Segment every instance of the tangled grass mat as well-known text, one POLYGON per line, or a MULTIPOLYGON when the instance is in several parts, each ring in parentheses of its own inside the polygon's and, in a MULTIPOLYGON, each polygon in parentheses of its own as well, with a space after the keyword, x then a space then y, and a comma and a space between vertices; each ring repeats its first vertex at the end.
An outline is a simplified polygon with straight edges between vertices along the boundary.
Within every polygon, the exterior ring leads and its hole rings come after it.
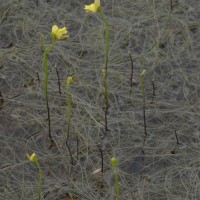
POLYGON ((109 57, 107 81, 109 96, 109 108, 107 117, 109 131, 105 131, 105 124, 104 117, 105 105, 104 86, 101 73, 105 62, 105 28, 98 14, 85 13, 84 6, 93 2, 86 0, 43 0, 39 1, 17 0, 1 0, 0 5, 0 199, 5 200, 16 199, 34 200, 38 198, 37 188, 39 175, 37 169, 26 157, 26 153, 36 152, 43 174, 42 191, 42 199, 55 200, 115 200, 115 188, 112 165, 110 161, 113 156, 117 157, 120 192, 120 199, 127 200, 141 199, 148 200, 195 200, 200 199, 200 161, 199 157, 200 149, 200 106, 199 102, 200 92, 200 72, 199 67, 200 59, 200 2, 196 0, 120 0, 100 1, 109 25, 110 34, 109 39, 109 57), (56 24, 61 27, 67 26, 70 38, 63 41, 58 41, 49 56, 49 104, 51 115, 51 133, 57 145, 49 150, 48 123, 44 92, 44 69, 42 61, 43 51, 40 41, 42 36, 47 46, 51 43, 51 27, 56 24), (74 76, 73 83, 70 88, 71 104, 71 122, 69 143, 74 163, 71 165, 71 156, 65 144, 67 127, 66 77, 74 76), (144 134, 143 98, 140 86, 140 75, 143 69, 147 70, 144 79, 145 98, 146 124, 147 135, 144 134), (101 174, 102 160, 101 152, 103 154, 104 172, 101 174))

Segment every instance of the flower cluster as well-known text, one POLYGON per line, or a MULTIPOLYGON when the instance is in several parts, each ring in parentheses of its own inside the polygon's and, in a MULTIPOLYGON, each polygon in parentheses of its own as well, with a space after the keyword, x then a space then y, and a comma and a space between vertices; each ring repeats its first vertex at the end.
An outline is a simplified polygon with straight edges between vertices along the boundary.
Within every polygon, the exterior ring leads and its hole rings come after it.
POLYGON ((67 35, 68 32, 66 27, 60 28, 59 29, 57 25, 54 25, 52 28, 52 32, 51 33, 53 42, 54 41, 64 39, 70 38, 69 37, 68 33, 67 35))

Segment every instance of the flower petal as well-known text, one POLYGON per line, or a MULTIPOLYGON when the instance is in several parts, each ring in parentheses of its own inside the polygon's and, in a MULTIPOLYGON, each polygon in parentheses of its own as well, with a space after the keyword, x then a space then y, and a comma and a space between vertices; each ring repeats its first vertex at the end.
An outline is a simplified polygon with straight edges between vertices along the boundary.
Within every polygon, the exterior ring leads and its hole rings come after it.
POLYGON ((100 0, 94 0, 94 4, 98 7, 100 6, 100 0))
POLYGON ((97 12, 97 8, 95 4, 93 3, 94 4, 86 5, 85 4, 85 8, 86 12, 97 12))
POLYGON ((52 33, 56 33, 57 29, 58 31, 58 26, 56 25, 55 24, 52 28, 52 33))
POLYGON ((37 163, 37 157, 35 153, 34 153, 31 155, 29 155, 28 153, 26 154, 29 160, 35 163, 37 163))

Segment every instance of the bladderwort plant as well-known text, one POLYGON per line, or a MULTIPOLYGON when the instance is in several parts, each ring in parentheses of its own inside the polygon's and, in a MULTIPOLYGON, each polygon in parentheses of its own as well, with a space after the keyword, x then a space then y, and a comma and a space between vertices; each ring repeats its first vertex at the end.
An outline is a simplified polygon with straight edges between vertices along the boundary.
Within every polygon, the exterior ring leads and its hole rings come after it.
POLYGON ((114 176, 115 181, 116 193, 116 200, 120 200, 120 193, 119 182, 117 170, 118 161, 117 160, 114 156, 111 160, 112 168, 113 166, 114 176))
POLYGON ((143 109, 143 113, 144 127, 144 134, 147 135, 146 120, 146 108, 145 93, 144 79, 146 71, 145 68, 140 75, 140 86, 142 94, 142 97, 143 101, 142 99, 143 109))
POLYGON ((26 154, 29 160, 31 161, 37 166, 39 174, 38 190, 38 200, 42 199, 41 198, 41 188, 43 177, 43 173, 39 164, 38 159, 35 153, 34 153, 31 155, 29 155, 28 153, 26 154))
POLYGON ((45 76, 45 100, 47 109, 48 119, 48 128, 49 138, 51 142, 50 148, 54 146, 55 146, 55 142, 53 139, 51 132, 51 119, 49 103, 48 92, 48 88, 49 72, 48 57, 54 46, 56 41, 59 40, 61 40, 69 38, 68 32, 66 27, 60 28, 59 29, 57 25, 54 25, 52 28, 51 34, 52 38, 52 42, 49 47, 46 47, 44 43, 42 38, 40 38, 41 43, 43 48, 44 53, 43 54, 43 61, 45 76))
POLYGON ((99 13, 102 20, 104 24, 106 32, 105 35, 105 48, 106 46, 105 53, 105 66, 102 72, 103 76, 104 87, 105 91, 105 130, 107 131, 109 130, 108 127, 107 119, 109 104, 108 94, 107 79, 108 66, 109 56, 108 57, 109 49, 109 28, 108 23, 102 11, 102 9, 101 5, 100 0, 94 0, 94 3, 93 3, 89 5, 85 5, 85 8, 86 12, 91 13, 99 13))

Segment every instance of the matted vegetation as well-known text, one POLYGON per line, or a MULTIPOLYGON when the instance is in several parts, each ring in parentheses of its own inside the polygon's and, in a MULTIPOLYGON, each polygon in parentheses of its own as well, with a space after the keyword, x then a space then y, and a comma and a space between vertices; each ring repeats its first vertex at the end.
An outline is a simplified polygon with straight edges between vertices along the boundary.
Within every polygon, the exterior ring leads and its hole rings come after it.
POLYGON ((8 200, 13 199, 27 199, 33 200, 38 198, 37 190, 39 174, 37 168, 26 158, 26 153, 36 152, 43 173, 42 192, 42 199, 57 200, 77 199, 82 200, 111 200, 116 199, 114 179, 111 158, 115 155, 119 164, 118 169, 120 192, 120 199, 176 200, 181 199, 195 200, 200 199, 199 160, 200 142, 200 107, 199 103, 200 87, 199 53, 200 49, 200 2, 196 0, 119 0, 101 1, 103 10, 109 25, 110 32, 109 51, 109 59, 107 79, 109 96, 108 127, 109 131, 105 131, 105 123, 104 119, 105 103, 104 84, 102 78, 102 70, 105 64, 105 27, 99 15, 85 13, 84 6, 93 2, 86 0, 39 0, 37 6, 37 1, 19 0, 1 0, 0 7, 0 155, 0 199, 8 200), (49 149, 47 113, 44 92, 44 84, 43 49, 39 38, 43 37, 46 45, 51 44, 51 27, 56 24, 60 27, 67 26, 70 38, 63 41, 58 41, 49 56, 49 104, 51 112, 51 131, 57 146, 49 149), (73 83, 70 87, 71 106, 70 137, 68 142, 73 158, 73 164, 66 144, 67 122, 67 107, 66 78, 73 75, 73 83), (146 70, 144 81, 146 121, 147 136, 144 133, 143 108, 143 99, 140 84, 140 75, 143 69, 146 70), (100 170, 102 166, 102 160, 101 153, 103 153, 104 163, 103 176, 100 170), (131 81, 131 57, 133 62, 133 76, 131 81))

